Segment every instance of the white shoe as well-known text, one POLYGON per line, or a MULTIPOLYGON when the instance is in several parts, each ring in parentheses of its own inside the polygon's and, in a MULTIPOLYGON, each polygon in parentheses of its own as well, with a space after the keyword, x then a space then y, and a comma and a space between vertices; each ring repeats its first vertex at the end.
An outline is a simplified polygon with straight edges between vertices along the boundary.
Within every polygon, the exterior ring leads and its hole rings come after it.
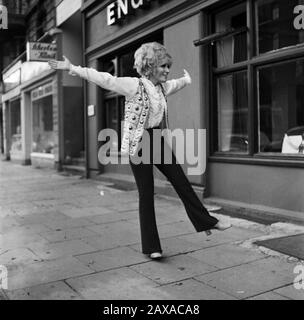
POLYGON ((223 222, 219 221, 214 227, 214 229, 216 229, 222 231, 223 231, 232 227, 231 223, 227 222, 223 222))
POLYGON ((154 252, 156 253, 151 253, 150 256, 151 259, 158 260, 162 258, 162 254, 159 252, 154 252))

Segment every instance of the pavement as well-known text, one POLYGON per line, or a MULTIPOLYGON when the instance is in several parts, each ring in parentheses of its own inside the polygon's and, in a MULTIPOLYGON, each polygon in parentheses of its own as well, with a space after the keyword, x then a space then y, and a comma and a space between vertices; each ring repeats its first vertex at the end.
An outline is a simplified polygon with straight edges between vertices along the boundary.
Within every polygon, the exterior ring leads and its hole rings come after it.
MULTIPOLYGON (((7 279, 8 287, 0 289, 0 299, 19 300, 89 300, 274 300, 304 300, 304 262, 295 257, 277 252, 256 244, 257 241, 304 234, 304 227, 300 225, 280 222, 264 224, 224 215, 220 213, 211 213, 216 217, 231 220, 233 228, 223 232, 215 231, 209 237, 204 233, 196 233, 188 218, 181 202, 177 198, 155 195, 157 219, 164 255, 162 261, 152 261, 141 253, 138 213, 138 196, 136 190, 119 190, 107 181, 87 180, 79 176, 58 173, 53 170, 39 169, 1 161, 0 167, 0 266, 7 268, 7 279)), ((0 287, 4 286, 3 271, 0 275, 0 287)))

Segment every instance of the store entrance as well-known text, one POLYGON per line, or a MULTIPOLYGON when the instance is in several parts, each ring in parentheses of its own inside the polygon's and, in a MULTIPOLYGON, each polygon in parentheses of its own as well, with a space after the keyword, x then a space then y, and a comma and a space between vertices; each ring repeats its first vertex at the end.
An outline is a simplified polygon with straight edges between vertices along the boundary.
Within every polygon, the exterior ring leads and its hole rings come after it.
POLYGON ((10 152, 10 158, 14 158, 14 154, 18 154, 22 151, 22 147, 21 128, 21 110, 20 99, 17 99, 10 102, 9 110, 10 112, 10 127, 9 125, 10 131, 10 144, 9 148, 10 152))
MULTIPOLYGON (((124 47, 114 54, 108 55, 100 60, 100 70, 111 74, 118 77, 140 77, 134 68, 134 55, 136 50, 144 43, 157 41, 155 42, 163 43, 163 32, 158 32, 138 41, 127 47, 124 47)), ((111 150, 119 155, 121 146, 122 134, 122 122, 124 118, 124 111, 125 97, 117 94, 117 93, 101 89, 100 90, 101 109, 100 118, 101 129, 111 129, 117 131, 117 139, 112 141, 111 150)), ((121 165, 115 165, 109 164, 109 165, 101 167, 101 173, 110 173, 131 174, 129 166, 121 165)))

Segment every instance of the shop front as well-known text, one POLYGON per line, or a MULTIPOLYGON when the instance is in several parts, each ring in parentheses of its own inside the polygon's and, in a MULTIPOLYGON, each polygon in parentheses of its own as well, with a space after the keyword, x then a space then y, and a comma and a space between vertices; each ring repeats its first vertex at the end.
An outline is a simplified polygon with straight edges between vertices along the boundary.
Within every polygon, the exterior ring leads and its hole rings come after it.
POLYGON ((304 32, 302 28, 297 28, 295 23, 299 17, 295 14, 296 8, 302 5, 302 1, 266 0, 251 1, 230 2, 227 5, 212 7, 205 13, 209 24, 209 32, 196 44, 205 47, 212 68, 209 72, 212 85, 210 100, 210 152, 208 174, 208 194, 214 197, 225 199, 235 203, 258 205, 268 212, 274 207, 283 210, 286 215, 296 216, 303 219, 304 200, 301 194, 304 183, 304 97, 303 93, 304 75, 304 32))
MULTIPOLYGON (((270 0, 264 1, 257 0, 229 1, 222 0, 194 1, 85 1, 82 7, 85 30, 85 60, 87 66, 119 76, 137 76, 133 68, 133 53, 143 42, 152 41, 162 42, 174 58, 170 77, 174 78, 182 76, 183 69, 187 69, 193 78, 192 85, 168 99, 170 129, 207 129, 207 169, 204 175, 189 176, 191 183, 205 187, 205 196, 232 203, 280 210, 299 217, 304 210, 304 201, 301 192, 304 181, 304 115, 303 111, 304 55, 304 34, 302 29, 296 28, 295 6, 302 5, 301 1, 270 0)), ((103 128, 111 128, 120 133, 120 123, 123 118, 123 97, 104 91, 91 84, 86 84, 86 105, 95 110, 86 114, 87 171, 90 177, 109 172, 131 174, 129 166, 117 165, 102 166, 98 160, 98 150, 101 146, 97 136, 103 128)), ((119 136, 113 143, 119 153, 120 141, 119 136)))
POLYGON ((4 88, 5 92, 2 97, 3 107, 3 117, 4 147, 6 158, 13 161, 23 164, 31 164, 35 166, 42 166, 55 167, 55 161, 58 161, 58 108, 56 103, 55 92, 57 92, 56 85, 57 81, 54 72, 49 70, 46 62, 28 61, 20 60, 4 74, 4 88))
POLYGON ((51 81, 32 90, 28 93, 30 97, 31 122, 31 130, 30 139, 31 143, 30 150, 30 156, 32 165, 42 167, 48 167, 55 168, 55 159, 58 158, 58 108, 54 98, 54 86, 51 81))
MULTIPOLYGON (((142 43, 156 41, 164 44, 173 57, 174 62, 171 72, 171 78, 183 77, 183 69, 187 69, 192 76, 193 84, 177 94, 169 98, 169 121, 171 129, 178 128, 184 129, 191 128, 196 129, 205 128, 205 119, 202 96, 199 89, 200 83, 204 80, 199 70, 201 66, 201 50, 194 47, 193 40, 201 38, 201 10, 188 1, 165 0, 161 1, 86 1, 82 8, 84 14, 85 30, 85 56, 86 66, 111 73, 112 75, 138 77, 137 73, 134 69, 134 53, 142 43)), ((103 143, 98 140, 98 135, 104 128, 113 129, 118 133, 116 140, 112 140, 112 149, 119 154, 122 133, 121 128, 124 112, 124 97, 101 89, 91 84, 86 84, 86 107, 95 108, 93 114, 87 110, 86 117, 87 170, 90 177, 105 173, 115 173, 131 175, 131 171, 129 165, 122 165, 110 164, 102 166, 98 158, 98 152, 103 143)), ((189 177, 194 184, 202 185, 204 180, 202 175, 189 177)), ((157 178, 164 179, 162 175, 156 172, 157 178)))
POLYGON ((21 96, 20 92, 21 76, 21 63, 17 63, 14 67, 6 71, 3 75, 3 91, 10 93, 2 95, 2 129, 3 149, 4 157, 6 160, 10 160, 22 161, 22 148, 21 125, 21 96))
POLYGON ((59 57, 62 51, 74 61, 81 60, 81 38, 77 37, 81 30, 81 17, 79 11, 67 21, 62 22, 62 30, 57 28, 52 30, 44 36, 44 42, 28 42, 26 51, 12 65, 8 66, 3 75, 4 90, 2 97, 3 108, 2 113, 3 141, 6 158, 24 164, 31 164, 35 167, 46 167, 61 170, 65 164, 70 164, 75 157, 80 163, 84 152, 83 115, 83 96, 80 79, 74 79, 67 74, 55 71, 50 68, 47 61, 59 57), (71 51, 75 54, 70 55, 71 51))

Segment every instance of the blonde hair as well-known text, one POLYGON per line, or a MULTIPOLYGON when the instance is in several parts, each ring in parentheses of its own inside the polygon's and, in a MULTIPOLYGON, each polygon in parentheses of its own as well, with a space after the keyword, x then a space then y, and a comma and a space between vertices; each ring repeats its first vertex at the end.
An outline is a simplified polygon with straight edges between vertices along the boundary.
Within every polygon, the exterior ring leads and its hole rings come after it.
POLYGON ((160 61, 167 57, 170 67, 172 64, 172 57, 168 53, 164 46, 156 42, 150 42, 144 44, 136 51, 134 56, 135 60, 134 67, 137 71, 139 75, 148 77, 152 74, 155 67, 159 66, 160 61))

